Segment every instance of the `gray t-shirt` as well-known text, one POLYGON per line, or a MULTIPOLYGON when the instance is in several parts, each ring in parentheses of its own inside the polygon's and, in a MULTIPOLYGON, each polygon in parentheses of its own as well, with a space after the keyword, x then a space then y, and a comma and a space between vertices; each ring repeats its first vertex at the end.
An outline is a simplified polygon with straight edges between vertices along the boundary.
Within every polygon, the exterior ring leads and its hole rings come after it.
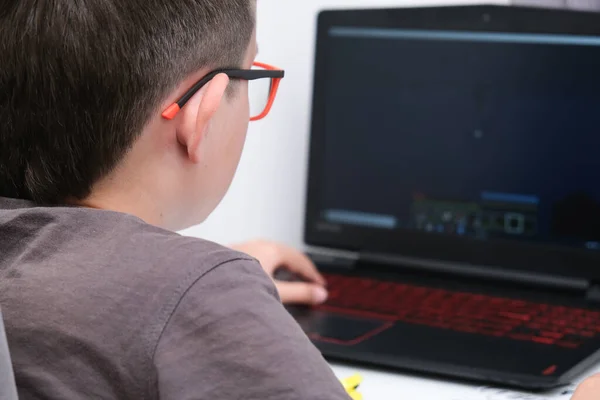
POLYGON ((0 198, 0 298, 20 399, 149 399, 182 400, 192 399, 297 400, 349 399, 322 357, 282 306, 272 282, 255 260, 248 256, 205 241, 184 237, 149 225, 134 217, 114 212, 71 207, 41 208, 26 202, 0 198))

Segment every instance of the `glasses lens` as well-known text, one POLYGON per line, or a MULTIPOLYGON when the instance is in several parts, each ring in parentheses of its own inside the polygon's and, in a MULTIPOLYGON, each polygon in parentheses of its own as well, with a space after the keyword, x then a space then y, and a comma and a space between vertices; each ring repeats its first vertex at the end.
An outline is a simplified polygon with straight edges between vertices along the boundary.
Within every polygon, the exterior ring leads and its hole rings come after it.
MULTIPOLYGON (((263 113, 267 106, 271 90, 272 83, 272 79, 258 79, 249 81, 249 93, 250 115, 252 117, 257 117, 263 113)), ((255 67, 252 69, 261 69, 256 67, 255 67)))

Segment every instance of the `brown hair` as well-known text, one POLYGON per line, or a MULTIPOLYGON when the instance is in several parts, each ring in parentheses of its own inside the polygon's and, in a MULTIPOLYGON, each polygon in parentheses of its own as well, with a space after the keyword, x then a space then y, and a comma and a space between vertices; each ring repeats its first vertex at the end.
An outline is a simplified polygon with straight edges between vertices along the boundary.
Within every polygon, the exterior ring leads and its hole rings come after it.
POLYGON ((239 67, 245 55, 255 24, 250 0, 5 0, 0 11, 0 196, 28 199, 47 204, 58 204, 69 198, 85 199, 97 181, 111 171, 125 155, 162 101, 185 77, 203 68, 239 67))

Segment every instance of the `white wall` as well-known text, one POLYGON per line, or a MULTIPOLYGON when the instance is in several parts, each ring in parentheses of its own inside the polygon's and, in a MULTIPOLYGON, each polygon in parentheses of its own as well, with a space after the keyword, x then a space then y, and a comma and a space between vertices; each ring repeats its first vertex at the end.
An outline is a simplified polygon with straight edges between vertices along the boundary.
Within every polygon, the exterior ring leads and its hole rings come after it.
MULTIPOLYGON (((260 49, 259 60, 286 69, 286 77, 283 81, 274 108, 267 119, 251 124, 243 157, 233 184, 227 196, 213 215, 202 225, 189 230, 183 233, 226 244, 258 237, 275 240, 296 246, 302 246, 302 238, 305 186, 307 163, 316 17, 319 9, 357 7, 364 8, 406 6, 461 4, 475 4, 476 0, 463 0, 459 2, 445 0, 258 0, 258 40, 260 49)), ((510 0, 492 0, 485 3, 507 4, 510 0)))

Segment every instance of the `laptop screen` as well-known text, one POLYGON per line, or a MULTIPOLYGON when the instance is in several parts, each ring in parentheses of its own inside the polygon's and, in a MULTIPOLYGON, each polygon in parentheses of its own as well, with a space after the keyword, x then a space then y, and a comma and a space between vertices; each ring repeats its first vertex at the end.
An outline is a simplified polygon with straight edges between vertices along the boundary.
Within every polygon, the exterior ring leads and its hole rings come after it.
POLYGON ((323 158, 319 192, 319 227, 331 230, 351 227, 382 231, 401 230, 439 236, 465 237, 483 241, 504 240, 600 251, 600 54, 600 37, 566 35, 447 31, 331 26, 329 30, 325 79, 323 158))

